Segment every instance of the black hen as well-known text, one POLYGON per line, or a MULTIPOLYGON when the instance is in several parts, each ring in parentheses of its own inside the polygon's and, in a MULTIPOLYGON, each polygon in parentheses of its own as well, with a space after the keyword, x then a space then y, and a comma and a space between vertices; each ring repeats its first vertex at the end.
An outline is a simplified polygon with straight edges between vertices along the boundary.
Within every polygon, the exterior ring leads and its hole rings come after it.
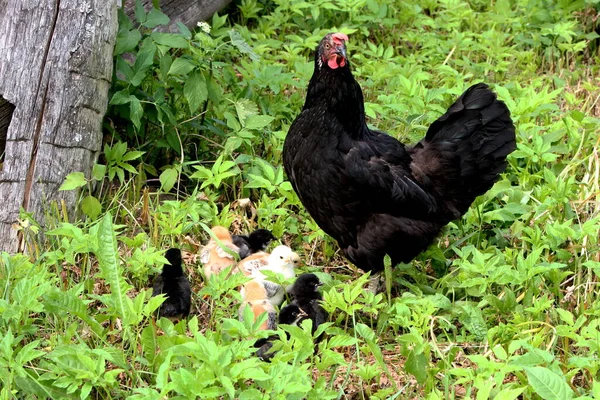
POLYGON ((394 264, 410 261, 427 247, 446 224, 464 214, 477 196, 486 193, 506 168, 506 157, 516 148, 514 127, 508 109, 485 84, 476 84, 463 93, 447 112, 431 125, 424 139, 410 148, 387 134, 369 129, 366 125, 362 90, 351 73, 345 47, 346 34, 327 34, 316 48, 314 73, 310 81, 303 109, 290 128, 284 144, 283 158, 285 170, 303 205, 321 228, 337 240, 346 257, 364 271, 382 271, 384 255, 389 254, 394 264))
POLYGON ((160 294, 165 294, 166 298, 159 308, 158 313, 159 317, 164 317, 173 320, 183 318, 188 316, 191 308, 191 292, 190 283, 187 277, 183 274, 181 251, 175 248, 172 248, 166 251, 165 257, 169 263, 164 265, 161 274, 155 278, 153 285, 153 291, 152 296, 156 296, 160 294))
POLYGON ((258 229, 247 235, 232 235, 233 244, 239 248, 239 253, 240 259, 244 259, 250 255, 266 249, 270 242, 276 239, 270 231, 265 229, 258 229))

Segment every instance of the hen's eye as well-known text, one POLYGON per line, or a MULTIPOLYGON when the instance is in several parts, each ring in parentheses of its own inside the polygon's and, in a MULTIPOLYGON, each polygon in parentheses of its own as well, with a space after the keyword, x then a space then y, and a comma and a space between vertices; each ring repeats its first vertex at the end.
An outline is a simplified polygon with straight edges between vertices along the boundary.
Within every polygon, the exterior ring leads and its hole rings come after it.
POLYGON ((328 43, 325 44, 325 49, 330 49, 330 44, 328 43))
POLYGON ((280 255, 280 259, 283 259, 285 257, 281 256, 280 255))

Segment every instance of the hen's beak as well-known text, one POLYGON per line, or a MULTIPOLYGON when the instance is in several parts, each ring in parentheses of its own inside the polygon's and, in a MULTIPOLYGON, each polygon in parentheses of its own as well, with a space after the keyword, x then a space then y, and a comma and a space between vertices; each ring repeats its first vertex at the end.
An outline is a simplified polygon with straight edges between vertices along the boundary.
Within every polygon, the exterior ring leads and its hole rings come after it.
POLYGON ((316 286, 318 287, 316 288, 318 288, 324 285, 325 284, 321 281, 319 281, 316 286))
POLYGON ((346 59, 347 58, 346 53, 346 49, 344 44, 341 44, 336 46, 334 53, 335 54, 339 57, 340 56, 344 59, 346 59))

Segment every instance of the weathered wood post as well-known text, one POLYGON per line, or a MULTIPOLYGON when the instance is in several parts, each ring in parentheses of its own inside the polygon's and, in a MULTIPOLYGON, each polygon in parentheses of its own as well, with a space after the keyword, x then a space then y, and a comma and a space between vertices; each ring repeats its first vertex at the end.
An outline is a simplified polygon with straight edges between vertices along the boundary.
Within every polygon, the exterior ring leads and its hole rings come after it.
POLYGON ((12 252, 22 249, 23 244, 12 226, 17 220, 21 206, 42 222, 45 209, 51 201, 64 199, 70 212, 74 209, 77 193, 73 191, 57 191, 67 174, 79 170, 89 175, 101 147, 101 123, 107 107, 107 94, 111 83, 113 64, 113 52, 117 29, 117 0, 0 0, 0 145, 5 135, 4 145, 0 150, 0 250, 12 252), (1 122, 7 120, 11 122, 6 128, 1 122))
MULTIPOLYGON (((181 22, 189 28, 194 28, 199 21, 203 21, 211 17, 215 12, 219 11, 227 5, 232 0, 158 0, 161 11, 169 17, 171 21, 166 28, 160 27, 158 29, 163 31, 178 32, 177 22, 181 22)), ((135 0, 124 0, 124 12, 134 20, 135 0)), ((147 12, 153 7, 154 0, 140 0, 147 12)))

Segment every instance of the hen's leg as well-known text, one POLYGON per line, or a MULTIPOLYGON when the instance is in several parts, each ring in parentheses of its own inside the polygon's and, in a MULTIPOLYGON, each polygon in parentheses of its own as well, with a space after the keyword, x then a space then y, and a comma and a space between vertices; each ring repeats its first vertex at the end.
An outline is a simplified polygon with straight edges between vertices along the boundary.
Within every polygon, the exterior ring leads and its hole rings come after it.
POLYGON ((368 290, 374 294, 377 294, 383 291, 385 282, 383 274, 380 272, 375 272, 377 273, 373 273, 369 279, 369 284, 368 282, 367 290, 368 290))

